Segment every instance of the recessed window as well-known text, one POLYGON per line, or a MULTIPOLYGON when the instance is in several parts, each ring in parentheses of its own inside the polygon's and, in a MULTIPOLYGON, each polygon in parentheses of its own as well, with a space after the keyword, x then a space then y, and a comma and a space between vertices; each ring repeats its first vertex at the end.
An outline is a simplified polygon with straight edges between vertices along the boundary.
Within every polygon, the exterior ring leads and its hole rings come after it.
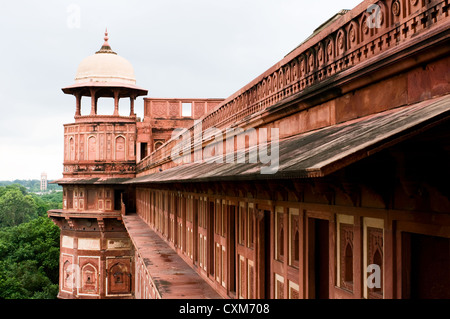
POLYGON ((182 103, 182 116, 185 117, 191 117, 192 115, 192 103, 182 103))

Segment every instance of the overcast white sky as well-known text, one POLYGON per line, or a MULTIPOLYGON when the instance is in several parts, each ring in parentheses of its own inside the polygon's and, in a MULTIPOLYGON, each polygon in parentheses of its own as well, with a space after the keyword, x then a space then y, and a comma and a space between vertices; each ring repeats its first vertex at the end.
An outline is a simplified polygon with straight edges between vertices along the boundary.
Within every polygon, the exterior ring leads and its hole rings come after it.
MULTIPOLYGON (((86 57, 95 53, 102 46, 105 27, 108 27, 111 48, 132 63, 134 67, 138 85, 149 90, 149 97, 206 97, 228 97, 280 60, 312 33, 315 28, 342 9, 352 9, 363 0, 220 0, 153 0, 149 1, 135 0, 120 1, 108 0, 83 1, 47 0, 0 1, 0 180, 29 179, 39 179, 41 172, 46 171, 50 180, 62 177, 63 147, 63 124, 72 123, 75 110, 75 100, 73 96, 63 94, 60 88, 73 84, 75 73, 79 63, 86 57)), ((142 116, 143 102, 141 97, 136 103, 137 116, 142 116)))

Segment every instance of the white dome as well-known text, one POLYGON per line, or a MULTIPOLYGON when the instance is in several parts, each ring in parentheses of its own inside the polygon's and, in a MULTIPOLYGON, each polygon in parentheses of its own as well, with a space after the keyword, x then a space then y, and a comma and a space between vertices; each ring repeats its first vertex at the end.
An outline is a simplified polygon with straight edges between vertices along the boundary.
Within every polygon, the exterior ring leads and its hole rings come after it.
POLYGON ((99 51, 95 54, 84 59, 79 65, 75 78, 75 83, 98 82, 110 82, 128 84, 136 84, 134 69, 130 62, 116 54, 111 48, 108 42, 108 33, 106 30, 105 35, 105 42, 99 51))
POLYGON ((84 59, 79 65, 75 79, 75 83, 94 82, 117 82, 129 84, 136 84, 134 69, 130 62, 123 58, 113 53, 97 53, 84 59))

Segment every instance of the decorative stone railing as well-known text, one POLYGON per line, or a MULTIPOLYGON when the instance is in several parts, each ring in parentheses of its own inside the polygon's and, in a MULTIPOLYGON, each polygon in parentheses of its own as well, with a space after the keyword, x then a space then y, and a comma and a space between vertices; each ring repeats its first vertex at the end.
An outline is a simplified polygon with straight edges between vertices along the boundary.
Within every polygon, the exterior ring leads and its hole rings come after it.
MULTIPOLYGON (((389 49, 395 47, 448 18, 449 12, 449 0, 391 0, 379 1, 369 0, 363 2, 355 8, 325 28, 302 44, 290 53, 286 57, 218 106, 215 110, 203 117, 197 125, 201 125, 203 131, 211 127, 222 129, 229 127, 239 121, 264 110, 287 98, 327 80, 340 73, 383 53, 389 49)), ((169 160, 172 148, 178 141, 170 140, 160 148, 141 161, 137 166, 138 173, 151 167, 157 166, 169 160)), ((190 128, 191 133, 195 130, 195 125, 190 128)))
POLYGON ((97 114, 95 115, 76 115, 74 116, 76 123, 82 123, 103 122, 113 122, 115 123, 120 122, 135 123, 137 118, 136 115, 131 116, 113 115, 101 115, 97 114))
POLYGON ((114 173, 134 174, 136 165, 132 162, 108 163, 94 163, 96 162, 84 163, 70 164, 64 163, 64 174, 88 174, 109 173, 116 172, 114 173))

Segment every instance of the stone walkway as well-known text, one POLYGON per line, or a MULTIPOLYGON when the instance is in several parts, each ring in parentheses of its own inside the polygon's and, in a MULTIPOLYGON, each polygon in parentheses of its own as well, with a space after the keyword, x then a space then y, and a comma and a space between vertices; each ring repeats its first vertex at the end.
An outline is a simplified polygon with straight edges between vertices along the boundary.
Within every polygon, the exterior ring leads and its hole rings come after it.
POLYGON ((222 299, 222 297, 210 286, 162 239, 136 214, 123 216, 123 221, 135 248, 143 260, 152 279, 161 297, 168 299, 222 299))

